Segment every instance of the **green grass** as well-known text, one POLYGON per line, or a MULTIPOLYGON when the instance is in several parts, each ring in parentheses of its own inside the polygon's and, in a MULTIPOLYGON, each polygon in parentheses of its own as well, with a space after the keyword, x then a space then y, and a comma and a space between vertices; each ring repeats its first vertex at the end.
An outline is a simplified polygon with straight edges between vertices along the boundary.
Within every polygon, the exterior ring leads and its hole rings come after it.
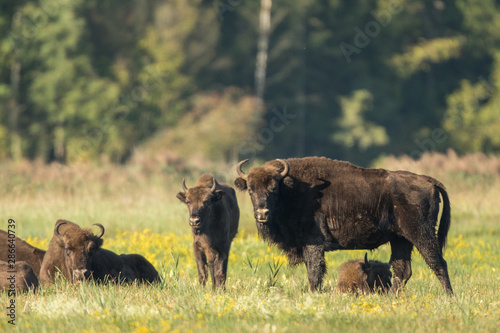
MULTIPOLYGON (((105 170, 67 173, 60 177, 47 171, 20 175, 15 169, 3 169, 0 175, 0 229, 6 229, 8 218, 15 218, 19 237, 30 239, 39 246, 46 246, 57 219, 64 218, 85 226, 101 222, 106 228, 104 247, 121 253, 134 251, 143 254, 156 265, 164 281, 158 285, 95 285, 91 283, 71 284, 59 279, 55 284, 41 288, 37 294, 21 294, 16 299, 16 329, 23 332, 190 332, 497 332, 500 326, 500 209, 496 201, 500 194, 498 177, 469 181, 460 178, 440 179, 447 185, 452 205, 452 222, 445 254, 455 295, 447 297, 438 281, 416 251, 413 256, 413 274, 402 294, 357 296, 336 294, 335 289, 337 270, 341 263, 364 255, 364 251, 329 252, 326 257, 328 269, 321 293, 309 293, 305 266, 289 267, 282 253, 256 237, 251 204, 246 194, 239 194, 241 212, 240 231, 232 246, 226 291, 213 291, 210 284, 204 288, 198 284, 196 267, 192 256, 190 231, 187 222, 187 209, 175 198, 182 176, 169 174, 143 176, 141 171, 107 168, 105 170)), ((10 298, 5 293, 0 293, 0 331, 14 329, 7 322, 5 307, 10 298)), ((368 255, 377 260, 388 261, 391 250, 386 244, 368 255)))

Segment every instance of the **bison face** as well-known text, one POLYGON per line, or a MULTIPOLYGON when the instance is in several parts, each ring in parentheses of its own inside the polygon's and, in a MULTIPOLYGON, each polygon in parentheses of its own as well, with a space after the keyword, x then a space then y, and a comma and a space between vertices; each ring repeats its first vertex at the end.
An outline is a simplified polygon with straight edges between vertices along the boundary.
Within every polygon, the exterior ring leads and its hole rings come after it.
POLYGON ((185 179, 182 180, 183 192, 179 192, 176 196, 179 200, 187 205, 189 213, 189 224, 193 229, 196 234, 199 234, 204 225, 208 223, 212 218, 212 208, 225 194, 225 192, 216 189, 217 183, 213 177, 213 184, 211 188, 200 186, 188 189, 185 184, 185 179))
POLYGON ((288 175, 289 167, 287 162, 282 160, 278 160, 283 166, 283 170, 281 170, 277 167, 273 166, 264 166, 257 168, 252 168, 248 174, 244 174, 241 169, 242 164, 249 160, 244 160, 239 163, 237 169, 239 176, 235 181, 235 186, 241 190, 248 190, 254 209, 254 217, 258 223, 267 223, 272 220, 272 216, 278 205, 279 199, 280 187, 284 178, 288 175))
POLYGON ((99 249, 103 242, 101 238, 104 233, 104 227, 99 224, 94 224, 101 228, 99 235, 94 235, 89 229, 69 228, 62 234, 59 230, 60 226, 66 224, 64 221, 57 224, 55 228, 55 233, 59 240, 59 245, 63 251, 65 266, 70 278, 74 281, 79 280, 84 280, 90 276, 90 268, 93 255, 95 251, 99 249))

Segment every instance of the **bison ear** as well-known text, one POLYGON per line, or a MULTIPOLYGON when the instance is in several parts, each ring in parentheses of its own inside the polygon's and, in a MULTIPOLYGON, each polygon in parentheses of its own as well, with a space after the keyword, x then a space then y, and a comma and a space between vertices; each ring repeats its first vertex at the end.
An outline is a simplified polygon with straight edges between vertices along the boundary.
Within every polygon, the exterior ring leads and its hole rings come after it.
POLYGON ((186 203, 186 194, 183 192, 178 192, 176 196, 181 202, 186 203))
POLYGON ((292 188, 294 183, 294 182, 292 178, 287 176, 283 179, 283 183, 288 187, 292 188))
POLYGON ((215 191, 213 198, 214 201, 217 201, 221 199, 225 196, 226 193, 225 192, 221 190, 216 190, 218 191, 215 191))
POLYGON ((237 177, 234 183, 236 187, 237 188, 241 191, 243 191, 247 190, 247 181, 241 177, 237 177))

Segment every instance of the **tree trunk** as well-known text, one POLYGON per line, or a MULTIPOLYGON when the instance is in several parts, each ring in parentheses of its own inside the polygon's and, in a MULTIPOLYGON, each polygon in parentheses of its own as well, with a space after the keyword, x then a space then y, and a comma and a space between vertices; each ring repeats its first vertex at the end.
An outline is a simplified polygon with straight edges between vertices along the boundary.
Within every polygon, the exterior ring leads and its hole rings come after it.
POLYGON ((264 106, 264 98, 266 74, 266 69, 268 53, 268 48, 271 25, 271 14, 272 0, 261 0, 261 8, 259 16, 259 25, 258 48, 256 63, 255 78, 255 89, 256 99, 255 106, 256 112, 261 111, 264 106))
POLYGON ((21 139, 19 132, 19 115, 21 111, 21 108, 17 101, 18 97, 20 78, 21 65, 16 57, 11 68, 11 86, 12 96, 9 105, 9 120, 10 142, 10 156, 14 161, 18 161, 22 158, 22 154, 21 139))

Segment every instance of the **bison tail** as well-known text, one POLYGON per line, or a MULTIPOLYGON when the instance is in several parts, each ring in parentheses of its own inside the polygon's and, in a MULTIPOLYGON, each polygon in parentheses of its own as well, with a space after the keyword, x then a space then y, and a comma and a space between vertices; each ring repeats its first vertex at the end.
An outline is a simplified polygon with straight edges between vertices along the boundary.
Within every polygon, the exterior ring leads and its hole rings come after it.
POLYGON ((435 185, 438 190, 443 198, 443 208, 439 226, 437 234, 438 240, 439 245, 442 251, 446 243, 446 240, 450 225, 451 220, 450 211, 451 213, 449 197, 446 190, 444 186, 440 183, 435 185))

